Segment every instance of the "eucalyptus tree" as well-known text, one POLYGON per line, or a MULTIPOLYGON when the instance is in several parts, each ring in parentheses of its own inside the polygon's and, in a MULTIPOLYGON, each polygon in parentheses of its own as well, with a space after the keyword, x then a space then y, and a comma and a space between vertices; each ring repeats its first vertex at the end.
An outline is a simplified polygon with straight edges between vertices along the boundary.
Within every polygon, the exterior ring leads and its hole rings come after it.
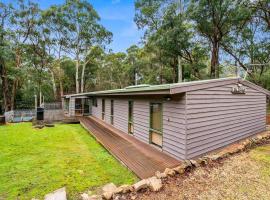
POLYGON ((168 1, 137 0, 135 3, 136 11, 135 22, 137 23, 138 27, 146 29, 145 40, 148 47, 155 50, 156 58, 157 62, 160 63, 159 71, 160 75, 159 77, 160 83, 164 82, 163 70, 166 75, 168 81, 179 82, 186 78, 191 79, 202 79, 202 72, 207 66, 203 63, 207 54, 207 49, 195 39, 196 35, 191 23, 187 17, 187 2, 182 0, 168 1), (167 74, 170 70, 172 77, 168 79, 167 74), (167 70, 168 67, 172 69, 167 70))
POLYGON ((251 13, 251 17, 242 29, 237 29, 233 32, 227 35, 221 45, 225 52, 229 54, 236 62, 237 65, 249 74, 248 78, 257 83, 263 86, 266 84, 265 81, 262 81, 263 77, 269 73, 270 61, 270 29, 268 29, 268 24, 262 19, 260 15, 261 11, 254 7, 253 4, 245 5, 250 8, 249 10, 251 13))
POLYGON ((15 63, 14 71, 17 71, 12 75, 14 75, 12 83, 11 100, 10 99, 11 106, 11 110, 13 110, 14 106, 17 89, 19 86, 20 81, 22 81, 23 77, 23 73, 21 73, 24 61, 26 63, 25 46, 28 44, 30 35, 33 34, 33 30, 36 25, 36 18, 39 14, 39 8, 37 4, 30 1, 25 2, 24 0, 19 0, 13 10, 10 17, 9 24, 9 30, 10 34, 8 36, 14 57, 15 63))
POLYGON ((4 110, 6 111, 10 110, 10 105, 8 89, 8 78, 7 73, 6 58, 9 56, 10 50, 7 39, 8 30, 7 29, 7 25, 8 21, 13 9, 11 5, 7 5, 1 2, 0 3, 0 70, 2 90, 3 102, 4 106, 4 110))
POLYGON ((60 96, 63 96, 64 92, 63 91, 63 82, 64 76, 63 72, 61 68, 61 63, 66 59, 66 55, 68 51, 68 38, 67 40, 69 30, 63 14, 63 9, 62 5, 53 5, 47 9, 42 11, 41 16, 42 22, 47 28, 51 34, 49 35, 52 46, 52 54, 54 58, 54 59, 53 63, 49 69, 52 79, 51 78, 53 85, 54 97, 56 100, 57 96, 57 88, 56 82, 59 82, 60 96))
MULTIPOLYGON (((76 62, 76 93, 80 93, 80 88, 79 71, 81 62, 87 57, 87 53, 90 47, 97 44, 107 43, 110 42, 112 34, 105 29, 100 23, 100 18, 98 14, 93 7, 88 1, 84 0, 67 0, 63 6, 61 10, 64 18, 65 24, 68 29, 68 35, 67 40, 69 44, 69 52, 74 58, 76 62)), ((86 70, 83 67, 82 71, 86 70)), ((84 77, 81 78, 84 79, 84 77)))
POLYGON ((192 0, 188 10, 190 19, 192 19, 195 25, 196 29, 200 34, 203 37, 209 42, 211 49, 211 61, 210 78, 218 78, 220 69, 219 68, 219 61, 221 44, 226 36, 233 32, 237 29, 241 29, 247 22, 250 18, 250 13, 248 7, 245 6, 245 0, 236 0, 238 1, 230 0, 192 0))

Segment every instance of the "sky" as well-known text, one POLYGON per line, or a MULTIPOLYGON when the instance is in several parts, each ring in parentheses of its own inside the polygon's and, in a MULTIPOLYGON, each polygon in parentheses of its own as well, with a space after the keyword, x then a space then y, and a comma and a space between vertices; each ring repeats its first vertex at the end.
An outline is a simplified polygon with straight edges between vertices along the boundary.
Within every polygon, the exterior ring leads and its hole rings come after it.
MULTIPOLYGON (((113 50, 113 52, 122 52, 134 44, 140 45, 139 44, 143 35, 143 31, 137 29, 136 25, 133 20, 135 12, 134 4, 134 0, 88 0, 93 5, 95 9, 98 13, 101 19, 101 24, 106 27, 106 29, 113 33, 113 42, 107 47, 113 50)), ((37 1, 42 9, 45 9, 54 4, 59 4, 65 2, 62 0, 39 0, 37 1)))

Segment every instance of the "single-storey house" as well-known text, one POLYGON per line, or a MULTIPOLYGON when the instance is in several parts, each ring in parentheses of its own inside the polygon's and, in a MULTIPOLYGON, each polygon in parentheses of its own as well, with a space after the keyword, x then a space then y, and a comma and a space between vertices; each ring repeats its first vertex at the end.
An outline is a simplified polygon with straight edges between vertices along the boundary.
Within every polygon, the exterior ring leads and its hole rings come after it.
POLYGON ((91 115, 144 142, 155 146, 164 152, 179 160, 190 159, 225 146, 247 137, 266 130, 266 106, 267 96, 270 96, 270 92, 248 81, 237 78, 224 78, 218 79, 159 85, 142 85, 132 86, 120 89, 74 94, 64 96, 65 102, 65 111, 67 116, 86 115, 91 115))

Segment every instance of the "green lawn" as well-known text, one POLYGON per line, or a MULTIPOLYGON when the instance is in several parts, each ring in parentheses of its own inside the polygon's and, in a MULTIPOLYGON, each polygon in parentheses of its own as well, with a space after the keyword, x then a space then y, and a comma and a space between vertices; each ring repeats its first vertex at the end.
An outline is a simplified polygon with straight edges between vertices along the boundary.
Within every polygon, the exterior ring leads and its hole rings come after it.
POLYGON ((117 185, 127 183, 132 183, 137 179, 134 174, 124 167, 116 160, 82 128, 79 124, 73 125, 57 125, 53 128, 46 128, 39 130, 33 129, 30 123, 21 123, 12 125, 0 126, 0 199, 30 199, 34 197, 42 199, 44 195, 66 185, 69 199, 76 199, 79 193, 88 189, 94 190, 105 183, 113 182, 117 185))

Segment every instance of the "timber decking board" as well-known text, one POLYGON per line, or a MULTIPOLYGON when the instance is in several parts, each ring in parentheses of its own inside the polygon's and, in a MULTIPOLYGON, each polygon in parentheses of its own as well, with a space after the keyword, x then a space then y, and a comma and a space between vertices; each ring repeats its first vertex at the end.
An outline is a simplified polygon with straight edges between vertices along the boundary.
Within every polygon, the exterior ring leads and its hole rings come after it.
POLYGON ((140 141, 132 136, 125 133, 117 129, 110 125, 106 124, 102 121, 94 117, 79 117, 80 122, 112 155, 122 162, 140 178, 143 179, 148 178, 154 175, 156 171, 163 172, 167 168, 172 168, 177 166, 181 164, 181 162, 147 144, 140 141))

